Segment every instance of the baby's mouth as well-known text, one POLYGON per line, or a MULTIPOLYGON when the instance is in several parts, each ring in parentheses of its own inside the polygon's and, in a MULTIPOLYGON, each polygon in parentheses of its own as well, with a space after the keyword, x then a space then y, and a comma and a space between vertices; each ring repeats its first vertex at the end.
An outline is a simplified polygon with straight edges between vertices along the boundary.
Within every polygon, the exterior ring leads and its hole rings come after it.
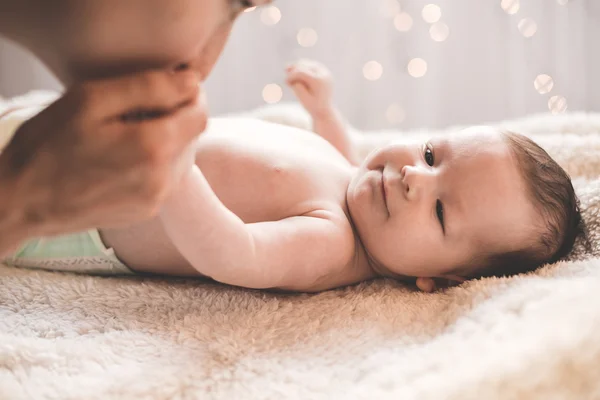
POLYGON ((384 204, 389 216, 389 209, 387 203, 387 194, 385 184, 385 177, 382 169, 381 174, 381 184, 382 196, 384 204))

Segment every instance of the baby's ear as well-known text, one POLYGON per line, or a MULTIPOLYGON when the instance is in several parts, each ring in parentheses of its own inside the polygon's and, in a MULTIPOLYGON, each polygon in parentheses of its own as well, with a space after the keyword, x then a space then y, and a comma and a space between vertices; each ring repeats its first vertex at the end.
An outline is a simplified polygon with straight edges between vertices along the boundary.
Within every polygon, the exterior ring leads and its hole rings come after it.
POLYGON ((420 277, 416 279, 416 286, 422 291, 428 293, 430 293, 436 290, 436 283, 433 278, 424 278, 420 277))
POLYGON ((434 290, 442 289, 459 285, 465 281, 465 279, 457 276, 453 276, 446 278, 416 278, 416 285, 421 291, 429 293, 436 291, 434 290))

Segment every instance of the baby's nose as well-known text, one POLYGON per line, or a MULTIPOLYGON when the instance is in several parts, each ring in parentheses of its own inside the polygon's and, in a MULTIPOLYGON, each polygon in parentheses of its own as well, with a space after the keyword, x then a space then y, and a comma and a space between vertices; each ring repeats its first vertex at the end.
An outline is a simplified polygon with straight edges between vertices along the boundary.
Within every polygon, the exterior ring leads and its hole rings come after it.
POLYGON ((414 180, 418 179, 419 172, 417 167, 409 165, 406 165, 401 168, 400 172, 400 176, 401 180, 404 184, 411 184, 414 180))
POLYGON ((400 173, 402 181, 403 180, 405 179, 406 173, 408 166, 406 165, 402 167, 400 173))
POLYGON ((415 200, 424 195, 424 192, 431 190, 434 183, 427 172, 415 166, 406 165, 401 168, 400 172, 401 180, 406 198, 410 200, 415 200))
POLYGON ((414 188, 410 182, 408 176, 410 175, 409 171, 410 167, 406 165, 401 168, 400 173, 400 180, 403 192, 405 198, 409 200, 414 199, 415 191, 414 193, 414 188))

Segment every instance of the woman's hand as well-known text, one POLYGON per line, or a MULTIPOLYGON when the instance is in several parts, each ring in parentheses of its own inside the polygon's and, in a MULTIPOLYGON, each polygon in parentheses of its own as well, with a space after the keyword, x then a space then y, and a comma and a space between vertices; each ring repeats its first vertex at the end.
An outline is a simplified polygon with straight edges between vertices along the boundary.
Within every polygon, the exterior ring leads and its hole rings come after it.
POLYGON ((193 143, 206 126, 207 118, 205 106, 201 100, 199 82, 192 70, 177 71, 153 71, 113 79, 87 82, 74 86, 61 98, 19 128, 12 140, 0 156, 0 188, 3 197, 0 201, 0 253, 25 237, 63 233, 94 227, 114 227, 132 223, 154 216, 162 201, 179 179, 194 163, 193 143))

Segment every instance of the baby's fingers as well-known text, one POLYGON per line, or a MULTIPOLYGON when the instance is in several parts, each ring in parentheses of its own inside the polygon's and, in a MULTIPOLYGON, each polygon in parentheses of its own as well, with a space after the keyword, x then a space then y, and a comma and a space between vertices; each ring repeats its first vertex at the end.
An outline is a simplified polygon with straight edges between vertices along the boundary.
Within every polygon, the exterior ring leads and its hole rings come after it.
POLYGON ((290 86, 294 85, 296 83, 302 83, 309 87, 314 85, 318 83, 318 79, 308 70, 300 68, 294 68, 288 72, 287 81, 290 86))
POLYGON ((298 82, 293 83, 289 84, 293 91, 301 103, 306 105, 310 103, 313 98, 313 96, 309 90, 304 84, 299 82, 298 82))
POLYGON ((322 64, 318 62, 313 60, 301 59, 290 66, 293 68, 297 68, 307 70, 311 72, 314 75, 320 76, 329 74, 328 69, 322 64))

